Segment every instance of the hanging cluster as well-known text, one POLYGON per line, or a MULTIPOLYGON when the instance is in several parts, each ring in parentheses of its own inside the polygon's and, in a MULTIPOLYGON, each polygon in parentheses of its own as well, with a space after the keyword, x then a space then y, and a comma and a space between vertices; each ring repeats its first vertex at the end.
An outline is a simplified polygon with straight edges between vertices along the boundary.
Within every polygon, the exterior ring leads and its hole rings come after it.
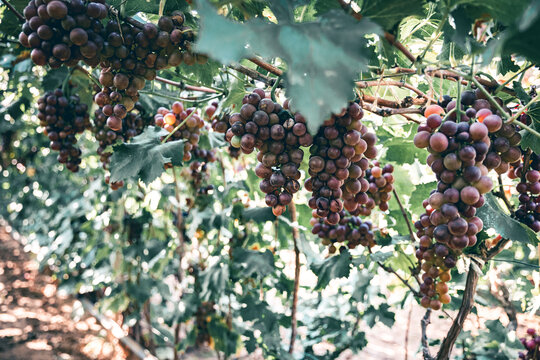
MULTIPOLYGON (((262 179, 260 186, 261 191, 266 194, 265 200, 267 205, 273 208, 273 213, 277 216, 281 215, 292 201, 292 197, 300 188, 299 180, 301 176, 299 169, 305 152, 299 147, 306 147, 311 145, 313 140, 307 129, 305 119, 299 114, 292 115, 286 108, 271 100, 263 90, 257 89, 244 97, 240 112, 231 114, 229 118, 230 127, 226 132, 226 139, 232 146, 240 149, 243 153, 248 154, 258 149, 257 159, 259 162, 255 169, 256 175, 262 179)), ((224 127, 223 121, 215 124, 221 131, 224 127)))
POLYGON ((154 119, 156 126, 162 127, 170 133, 172 133, 168 140, 169 141, 185 139, 184 148, 183 161, 189 161, 192 157, 192 153, 197 147, 200 136, 200 129, 204 127, 204 121, 199 115, 196 108, 189 108, 185 109, 182 103, 177 101, 173 103, 171 109, 160 107, 154 117, 154 119))
MULTIPOLYGON (((437 188, 424 203, 426 211, 415 224, 420 242, 416 255, 421 262, 424 271, 421 291, 424 295, 422 305, 436 309, 440 308, 441 303, 446 303, 450 300, 446 293, 447 287, 441 274, 446 274, 455 264, 457 258, 465 248, 473 246, 477 243, 476 234, 484 227, 482 222, 476 215, 476 209, 484 204, 484 194, 490 191, 493 185, 492 181, 488 176, 489 168, 484 164, 489 154, 493 154, 490 134, 496 134, 503 126, 502 119, 496 115, 481 115, 468 109, 459 122, 449 114, 444 121, 441 116, 445 112, 436 104, 426 110, 426 123, 420 126, 414 140, 415 146, 429 149, 428 163, 437 177, 438 183, 437 188)), ((452 110, 452 101, 447 106, 447 110, 452 110)), ((464 106, 469 102, 462 99, 464 106)))
POLYGON ((153 124, 153 119, 145 113, 143 107, 140 103, 136 103, 133 110, 128 112, 121 121, 121 126, 115 130, 111 129, 107 124, 108 117, 104 114, 101 108, 96 109, 94 113, 94 119, 92 129, 93 134, 99 145, 97 151, 104 168, 107 168, 110 160, 111 152, 106 150, 108 146, 112 145, 119 141, 124 142, 128 141, 129 139, 142 133, 143 129, 148 126, 153 124))
POLYGON ((340 224, 331 225, 319 218, 311 218, 312 233, 317 236, 322 240, 322 244, 329 246, 329 253, 335 253, 339 245, 353 249, 360 245, 371 248, 375 245, 375 240, 371 221, 362 221, 359 217, 348 214, 344 211, 340 211, 340 224))
POLYGON ((50 147, 52 150, 59 151, 58 161, 66 165, 66 168, 73 172, 78 172, 81 161, 81 150, 74 145, 77 143, 76 135, 81 133, 86 129, 90 127, 88 108, 86 104, 81 104, 78 96, 73 95, 68 98, 61 89, 57 89, 53 92, 49 92, 38 99, 38 117, 41 126, 45 129, 44 132, 48 137, 50 141, 50 147))
POLYGON ((341 219, 341 212, 344 208, 350 212, 354 213, 360 205, 364 204, 369 200, 366 193, 369 189, 369 183, 364 177, 364 172, 369 166, 368 158, 373 159, 377 153, 375 146, 376 136, 368 131, 367 127, 361 123, 363 111, 360 105, 352 101, 340 114, 333 115, 323 123, 313 140, 313 144, 310 149, 309 172, 310 177, 305 184, 307 190, 313 193, 308 204, 313 210, 313 217, 321 219, 331 225, 337 225, 341 219))
POLYGON ((87 64, 94 67, 100 63, 100 53, 104 44, 102 19, 106 18, 108 14, 108 9, 104 1, 94 0, 87 1, 79 0, 66 1, 58 0, 49 1, 37 0, 31 0, 23 11, 26 21, 23 25, 19 38, 20 43, 27 48, 32 48, 31 58, 35 64, 43 66, 48 65, 52 68, 57 68, 63 65, 72 67, 82 60, 87 64))

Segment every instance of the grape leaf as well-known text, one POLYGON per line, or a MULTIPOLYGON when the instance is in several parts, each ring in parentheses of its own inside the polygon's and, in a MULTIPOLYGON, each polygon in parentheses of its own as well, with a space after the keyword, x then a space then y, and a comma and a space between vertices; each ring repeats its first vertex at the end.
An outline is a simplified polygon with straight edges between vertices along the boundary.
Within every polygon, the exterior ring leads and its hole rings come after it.
POLYGON ((365 0, 360 3, 361 13, 363 16, 367 17, 376 22, 386 29, 392 29, 395 25, 399 23, 404 19, 410 16, 420 16, 424 15, 424 0, 411 0, 407 1, 399 0, 365 0))
POLYGON ((337 256, 333 256, 328 258, 321 262, 311 264, 311 270, 316 274, 318 278, 315 290, 319 290, 325 288, 329 283, 332 279, 337 278, 346 277, 350 274, 351 256, 348 250, 345 250, 337 256))
POLYGON ((424 209, 422 205, 423 200, 428 198, 432 190, 436 189, 437 185, 436 182, 429 182, 431 183, 420 184, 416 185, 415 189, 412 193, 409 202, 411 210, 414 214, 419 215, 423 213, 424 209))
POLYGON ((492 228, 504 238, 507 238, 512 240, 521 242, 528 241, 533 244, 538 244, 538 239, 535 233, 528 227, 512 218, 504 212, 494 195, 489 193, 484 195, 485 197, 485 205, 478 209, 477 215, 484 222, 484 228, 492 228))
POLYGON ((237 267, 235 273, 235 275, 246 278, 255 275, 262 278, 271 273, 275 269, 273 254, 268 249, 264 252, 249 250, 241 248, 235 248, 233 251, 233 256, 234 262, 237 267))
POLYGON ((424 162, 427 158, 428 152, 424 151, 424 149, 420 149, 415 146, 412 140, 395 137, 395 138, 390 141, 386 142, 385 145, 388 144, 387 151, 385 159, 391 161, 401 164, 407 163, 410 164, 414 163, 417 158, 419 162, 424 162))
POLYGON ((257 54, 266 57, 280 57, 287 63, 289 68, 285 75, 287 87, 287 96, 293 99, 295 106, 307 118, 310 132, 315 133, 324 120, 332 113, 338 113, 353 95, 353 80, 358 72, 366 68, 370 55, 365 34, 381 33, 379 26, 365 19, 359 22, 346 13, 339 11, 326 13, 317 22, 295 23, 289 20, 274 25, 257 18, 242 24, 233 22, 219 15, 207 1, 199 1, 198 11, 201 17, 201 28, 196 47, 197 51, 208 54, 222 63, 229 63, 257 54))
MULTIPOLYGON (((110 0, 108 3, 112 6, 121 11, 122 14, 126 16, 130 16, 140 12, 150 13, 155 14, 159 14, 159 9, 160 1, 142 0, 110 0)), ((163 14, 167 15, 171 14, 175 10, 185 11, 189 6, 186 0, 167 0, 164 9, 163 14)))
POLYGON ((147 184, 151 182, 159 176, 164 170, 164 165, 171 162, 175 165, 181 165, 183 156, 184 140, 179 140, 161 144, 161 138, 169 133, 162 128, 150 126, 141 134, 133 138, 130 143, 124 143, 114 146, 114 152, 111 158, 111 181, 114 182, 133 177, 137 177, 147 184))

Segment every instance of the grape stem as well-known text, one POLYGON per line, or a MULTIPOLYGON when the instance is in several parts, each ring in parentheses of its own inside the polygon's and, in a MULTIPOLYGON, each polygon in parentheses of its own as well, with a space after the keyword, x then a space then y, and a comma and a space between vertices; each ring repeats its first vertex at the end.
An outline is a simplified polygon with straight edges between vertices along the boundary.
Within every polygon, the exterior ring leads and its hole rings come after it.
POLYGON ((538 97, 534 97, 525 105, 524 105, 517 110, 516 114, 514 114, 511 118, 507 120, 507 123, 511 123, 516 121, 519 116, 525 111, 526 111, 529 106, 538 101, 538 97))
POLYGON ((523 123, 516 120, 517 118, 524 109, 529 106, 537 100, 537 98, 533 98, 529 103, 519 109, 517 113, 514 116, 510 117, 506 111, 502 107, 486 89, 475 76, 470 76, 461 73, 455 70, 449 70, 459 76, 472 81, 486 96, 493 105, 494 104, 501 114, 501 116, 508 119, 505 123, 516 123, 522 128, 527 130, 531 133, 540 138, 540 133, 531 127, 523 123))
POLYGON ((209 88, 202 86, 196 86, 184 84, 183 82, 178 82, 157 76, 156 76, 155 80, 166 84, 181 88, 182 89, 190 91, 195 91, 215 94, 219 92, 223 93, 223 90, 219 89, 219 90, 209 88))
POLYGON ((390 86, 403 87, 412 91, 419 96, 424 98, 432 102, 437 102, 436 100, 430 97, 420 90, 404 82, 400 81, 359 81, 355 83, 357 87, 362 89, 377 86, 390 86))
MULTIPOLYGON (((266 76, 262 74, 255 70, 251 69, 239 64, 234 64, 229 66, 230 68, 239 72, 255 80, 260 81, 264 83, 269 86, 273 86, 277 79, 266 76)), ((282 84, 277 85, 282 87, 282 84)))
MULTIPOLYGON (((426 70, 426 74, 434 77, 438 77, 442 79, 451 79, 457 81, 460 76, 466 79, 472 79, 468 75, 462 76, 465 74, 456 74, 456 71, 452 70, 433 69, 431 70, 426 70)), ((476 80, 485 87, 490 88, 498 88, 499 84, 495 82, 485 79, 479 78, 475 76, 476 80)), ((506 87, 502 87, 501 91, 513 96, 517 95, 514 90, 506 87)), ((462 85, 468 85, 468 81, 464 80, 460 80, 462 85)))
POLYGON ((392 108, 407 108, 413 105, 423 105, 428 101, 424 98, 413 98, 409 96, 405 97, 401 102, 394 101, 386 99, 378 98, 370 95, 362 94, 361 98, 364 102, 373 103, 377 100, 377 103, 382 106, 392 108))
POLYGON ((501 175, 499 175, 498 178, 499 191, 493 191, 493 194, 501 199, 502 199, 505 204, 511 215, 512 217, 514 214, 514 210, 512 205, 509 201, 505 194, 503 187, 501 175))
POLYGON ((257 57, 250 57, 252 58, 248 58, 248 60, 260 67, 273 74, 278 76, 282 76, 284 72, 280 69, 270 64, 265 62, 259 58, 257 57))
POLYGON ((410 220, 403 206, 395 189, 392 190, 394 191, 392 191, 400 209, 402 215, 406 223, 408 228, 411 241, 414 242, 416 241, 414 235, 410 220))
POLYGON ((163 144, 164 143, 177 131, 182 127, 193 114, 195 114, 195 111, 193 111, 178 125, 163 139, 161 143, 163 144))
POLYGON ((398 274, 392 267, 385 265, 380 261, 377 261, 377 264, 385 271, 393 274, 406 286, 407 286, 414 296, 418 298, 422 298, 419 292, 410 285, 408 281, 398 274))
POLYGON ((24 16, 17 10, 16 10, 14 6, 10 4, 7 0, 1 0, 4 5, 15 14, 15 15, 19 20, 23 24, 26 20, 24 16))
POLYGON ((292 235, 294 244, 295 260, 295 272, 293 294, 293 301, 291 311, 291 335, 289 348, 288 353, 293 354, 295 341, 297 334, 297 312, 298 296, 300 277, 300 270, 301 266, 300 261, 300 251, 297 244, 299 237, 299 232, 297 222, 297 214, 295 205, 293 200, 289 205, 290 219, 292 223, 292 235))

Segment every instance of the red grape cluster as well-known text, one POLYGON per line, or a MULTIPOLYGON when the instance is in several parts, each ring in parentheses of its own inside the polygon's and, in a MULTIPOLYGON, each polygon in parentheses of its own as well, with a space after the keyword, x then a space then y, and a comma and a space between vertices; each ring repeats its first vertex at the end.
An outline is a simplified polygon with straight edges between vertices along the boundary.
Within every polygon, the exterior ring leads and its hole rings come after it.
POLYGON ((170 133, 173 132, 168 141, 178 140, 182 139, 186 140, 184 147, 183 161, 189 161, 192 157, 192 151, 196 149, 199 141, 200 134, 200 130, 204 125, 204 121, 199 115, 196 108, 189 108, 185 109, 182 103, 177 101, 173 103, 172 107, 170 110, 160 106, 154 118, 156 126, 162 127, 170 133))
MULTIPOLYGON (((489 149, 483 163, 489 170, 494 169, 498 174, 502 174, 508 171, 509 164, 519 160, 521 153, 518 146, 521 140, 521 136, 518 131, 519 129, 513 124, 507 124, 502 122, 501 116, 496 107, 487 100, 485 94, 478 89, 464 91, 461 97, 461 122, 468 122, 475 119, 479 122, 483 123, 489 128, 489 133, 490 143, 488 143, 489 149)), ((445 107, 448 113, 456 107, 456 100, 450 100, 445 107)), ((502 106, 505 111, 511 114, 511 110, 503 106, 503 102, 500 98, 494 97, 498 104, 502 106)), ((449 120, 456 121, 457 117, 456 111, 448 115, 449 120)))
MULTIPOLYGON (((215 132, 226 134, 230 127, 230 112, 225 112, 220 116, 214 118, 211 123, 212 124, 212 128, 215 132)), ((241 153, 242 153, 241 148, 233 147, 230 143, 227 150, 230 156, 236 159, 238 159, 241 153)))
POLYGON ((106 123, 109 128, 114 131, 122 131, 123 121, 131 110, 133 110, 138 99, 138 90, 142 89, 145 85, 144 79, 139 77, 129 77, 125 74, 121 73, 114 74, 107 70, 102 70, 99 80, 102 85, 104 85, 103 89, 94 96, 94 101, 100 108, 101 113, 106 116, 106 123))
POLYGON ((526 348, 527 352, 519 352, 519 359, 528 360, 536 360, 540 359, 540 336, 534 329, 530 328, 527 331, 527 338, 521 338, 520 340, 524 347, 526 348))
POLYGON ((44 66, 48 64, 53 68, 57 68, 64 64, 68 66, 75 66, 81 60, 93 67, 98 66, 100 59, 100 52, 104 44, 102 19, 107 18, 108 10, 104 0, 73 0, 69 1, 57 0, 50 1, 38 0, 31 0, 23 11, 26 21, 23 25, 19 38, 20 43, 27 48, 32 48, 31 58, 36 65, 44 66))
POLYGON ((365 173, 365 178, 369 183, 369 188, 367 194, 369 198, 367 200, 363 205, 359 206, 357 211, 359 215, 365 216, 369 216, 374 208, 378 206, 380 210, 384 211, 388 210, 388 201, 390 200, 393 189, 394 178, 392 174, 394 170, 394 168, 390 163, 381 168, 379 162, 374 162, 371 168, 367 169, 365 173))
POLYGON ((143 130, 146 127, 152 124, 153 119, 145 114, 142 106, 140 103, 136 103, 133 111, 129 111, 123 119, 119 130, 114 130, 109 127, 107 121, 108 117, 104 114, 101 108, 96 109, 94 113, 94 122, 92 128, 95 137, 99 145, 97 151, 104 168, 107 168, 112 153, 105 150, 107 147, 114 144, 119 141, 124 142, 135 136, 139 135, 143 130))
POLYGON ((369 182, 364 179, 364 172, 370 164, 365 157, 374 158, 377 152, 375 146, 376 136, 369 132, 361 122, 363 111, 360 105, 355 102, 351 102, 348 107, 338 114, 325 121, 314 138, 313 143, 310 149, 309 170, 310 177, 305 184, 307 190, 314 193, 307 204, 313 209, 313 217, 322 219, 330 225, 337 225, 341 219, 340 213, 344 208, 353 214, 360 205, 368 201, 367 192, 369 188, 369 182))
POLYGON ((498 132, 503 125, 500 116, 486 116, 482 122, 470 120, 457 123, 449 119, 443 122, 440 114, 428 109, 426 123, 420 126, 414 140, 415 145, 420 148, 428 148, 430 154, 427 161, 437 178, 438 182, 437 188, 424 203, 426 211, 415 224, 420 241, 416 256, 423 263, 422 268, 425 272, 423 276, 424 282, 421 288, 423 294, 422 305, 438 309, 441 303, 446 303, 449 299, 442 290, 447 290, 447 286, 437 282, 437 277, 455 265, 456 258, 464 248, 474 246, 477 241, 476 234, 484 227, 482 222, 476 215, 476 209, 484 204, 484 194, 490 191, 493 185, 492 181, 487 175, 489 170, 483 163, 488 155, 491 143, 489 134, 498 132))
POLYGON ((76 134, 80 134, 86 129, 90 127, 90 123, 88 111, 88 105, 80 103, 79 97, 75 95, 66 97, 61 89, 56 89, 55 91, 47 93, 38 99, 38 117, 41 126, 45 128, 44 133, 50 138, 50 149, 59 151, 58 160, 61 163, 66 164, 66 168, 73 172, 77 172, 79 168, 81 152, 79 148, 74 146, 77 142, 76 134))
POLYGON ((520 204, 515 213, 517 219, 531 228, 534 232, 540 232, 540 157, 532 152, 529 157, 529 164, 525 173, 523 173, 523 166, 522 162, 513 169, 513 173, 508 175, 513 178, 520 178, 520 182, 516 187, 517 192, 520 194, 518 199, 520 204))
POLYGON ((319 236, 321 238, 324 245, 329 245, 329 253, 335 253, 337 249, 336 244, 345 244, 349 249, 353 249, 360 245, 371 248, 375 245, 374 235, 372 229, 372 223, 368 221, 363 222, 359 217, 348 214, 343 210, 339 212, 340 218, 340 222, 335 225, 331 225, 320 218, 311 218, 312 233, 319 236))
MULTIPOLYGON (((257 158, 259 162, 255 169, 256 175, 262 179, 260 186, 261 191, 266 194, 265 199, 266 204, 271 207, 275 215, 279 216, 286 210, 286 206, 291 203, 293 194, 299 190, 300 186, 299 180, 301 176, 299 169, 304 153, 300 146, 310 146, 313 140, 306 127, 305 119, 299 114, 293 115, 279 104, 272 101, 262 89, 256 89, 244 98, 240 112, 231 114, 229 118, 230 127, 226 132, 226 139, 232 146, 240 149, 243 153, 248 154, 258 149, 257 158)), ((214 125, 221 131, 225 128, 222 120, 214 125)))

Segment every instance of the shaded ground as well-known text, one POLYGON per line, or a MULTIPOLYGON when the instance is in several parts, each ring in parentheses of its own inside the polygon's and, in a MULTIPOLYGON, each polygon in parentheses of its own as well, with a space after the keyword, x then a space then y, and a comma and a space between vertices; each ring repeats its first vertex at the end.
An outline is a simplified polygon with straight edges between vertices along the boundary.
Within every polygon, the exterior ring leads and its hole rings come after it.
POLYGON ((85 360, 117 360, 124 359, 121 349, 110 342, 105 333, 93 317, 84 317, 77 321, 72 319, 74 299, 57 293, 56 288, 51 278, 38 272, 36 261, 31 260, 28 254, 24 252, 21 244, 9 235, 0 226, 0 360, 57 360, 62 359, 85 360))

